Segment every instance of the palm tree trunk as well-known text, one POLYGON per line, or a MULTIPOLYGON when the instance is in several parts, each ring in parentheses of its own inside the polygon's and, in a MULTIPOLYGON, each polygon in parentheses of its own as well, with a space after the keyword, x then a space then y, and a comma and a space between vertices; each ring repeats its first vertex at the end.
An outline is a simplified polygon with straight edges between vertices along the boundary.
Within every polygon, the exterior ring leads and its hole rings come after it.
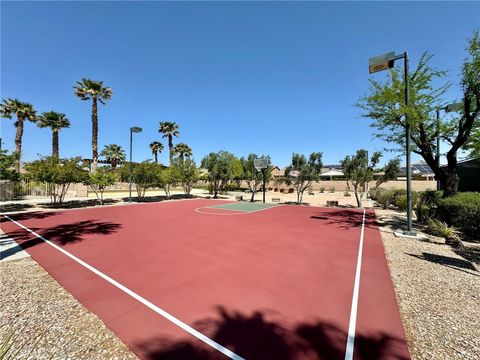
POLYGON ((24 120, 26 120, 22 117, 18 116, 17 119, 17 123, 15 139, 15 144, 16 166, 16 170, 19 174, 20 172, 21 153, 22 147, 22 141, 24 126, 24 120))
POLYGON ((95 172, 97 167, 98 157, 98 117, 97 102, 97 98, 93 96, 92 101, 92 115, 91 113, 92 121, 92 172, 95 172))
POLYGON ((170 165, 172 165, 173 161, 173 156, 174 152, 173 147, 173 140, 172 142, 173 137, 170 133, 168 136, 169 147, 169 151, 170 165))
POLYGON ((158 164, 158 152, 156 151, 154 152, 155 160, 156 164, 158 164))
POLYGON ((59 137, 58 130, 52 130, 52 157, 59 159, 59 137))

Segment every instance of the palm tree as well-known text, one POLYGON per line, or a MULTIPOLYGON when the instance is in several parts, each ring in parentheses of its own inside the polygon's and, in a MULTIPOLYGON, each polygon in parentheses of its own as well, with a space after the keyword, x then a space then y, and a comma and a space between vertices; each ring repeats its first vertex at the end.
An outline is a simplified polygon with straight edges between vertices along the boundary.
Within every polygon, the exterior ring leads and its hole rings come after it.
POLYGON ((157 141, 153 141, 149 146, 155 158, 155 161, 158 165, 158 153, 160 153, 163 151, 164 147, 165 146, 161 143, 157 141))
POLYGON ((52 111, 47 112, 43 112, 38 118, 37 125, 41 128, 51 128, 52 132, 52 157, 59 158, 59 131, 64 128, 70 128, 70 123, 69 119, 67 119, 65 114, 52 111))
POLYGON ((178 137, 180 133, 178 129, 179 129, 179 125, 177 123, 173 122, 160 122, 160 125, 159 132, 163 134, 163 138, 167 137, 168 139, 169 153, 170 163, 171 165, 173 161, 174 151, 173 140, 172 142, 173 136, 178 137))
POLYGON ((92 100, 92 110, 91 114, 92 124, 92 170, 95 171, 96 169, 98 158, 98 118, 97 101, 104 105, 106 100, 110 99, 112 95, 112 91, 110 87, 103 87, 103 81, 95 81, 87 78, 83 78, 82 81, 77 82, 74 87, 76 96, 83 100, 92 100))
POLYGON ((178 143, 174 148, 174 152, 179 155, 180 161, 183 163, 185 157, 189 157, 192 156, 192 151, 188 144, 182 143, 178 143))
POLYGON ((21 158, 22 142, 24 127, 25 120, 33 122, 37 121, 36 112, 32 104, 19 101, 18 99, 13 99, 9 98, 3 101, 0 105, 0 113, 3 118, 11 119, 14 114, 17 118, 14 124, 16 128, 15 143, 16 166, 16 170, 19 174, 20 170, 20 162, 21 158))
POLYGON ((101 156, 104 156, 110 163, 112 167, 112 169, 116 169, 117 164, 126 160, 126 156, 125 152, 122 148, 122 147, 116 144, 111 144, 109 145, 105 145, 103 150, 101 152, 101 156))

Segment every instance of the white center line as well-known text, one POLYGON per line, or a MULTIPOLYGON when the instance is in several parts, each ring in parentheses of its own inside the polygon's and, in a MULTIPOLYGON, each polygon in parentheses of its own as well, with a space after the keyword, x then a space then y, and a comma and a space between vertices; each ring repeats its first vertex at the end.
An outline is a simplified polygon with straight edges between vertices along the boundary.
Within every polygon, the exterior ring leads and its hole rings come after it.
POLYGON ((365 213, 365 208, 363 211, 360 239, 358 253, 356 270, 354 284, 354 288, 350 316, 347 341, 345 353, 345 360, 352 360, 354 351, 354 345, 356 326, 359 291, 361 269, 364 237, 365 213))
POLYGON ((176 325, 208 345, 222 353, 228 357, 235 360, 243 360, 245 359, 236 354, 188 325, 144 298, 97 269, 77 257, 28 228, 6 215, 3 215, 9 220, 32 234, 57 250, 86 268, 135 299, 163 317, 176 325))

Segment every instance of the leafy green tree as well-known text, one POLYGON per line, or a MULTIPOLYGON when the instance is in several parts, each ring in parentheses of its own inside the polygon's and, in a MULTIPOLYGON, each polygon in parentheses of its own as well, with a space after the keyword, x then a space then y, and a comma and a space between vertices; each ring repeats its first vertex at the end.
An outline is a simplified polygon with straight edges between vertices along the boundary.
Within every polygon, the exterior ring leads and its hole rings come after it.
POLYGON ((400 173, 400 159, 396 158, 389 160, 387 164, 380 170, 383 174, 377 178, 375 188, 377 188, 382 184, 388 181, 396 179, 400 173))
POLYGON ((52 156, 59 158, 59 131, 64 128, 70 128, 70 122, 65 114, 52 111, 48 112, 43 112, 38 118, 37 125, 41 128, 50 128, 52 131, 52 156))
POLYGON ((358 207, 361 207, 361 194, 359 194, 360 188, 373 179, 374 169, 382 156, 380 152, 374 152, 370 159, 370 163, 369 165, 368 152, 362 149, 357 151, 355 155, 345 157, 341 162, 343 168, 344 176, 352 183, 358 207))
POLYGON ((186 156, 188 158, 192 156, 192 151, 189 145, 188 145, 184 143, 178 143, 174 148, 174 153, 178 155, 179 159, 183 162, 186 156))
POLYGON ((169 199, 171 196, 171 188, 177 184, 180 180, 180 175, 174 168, 174 166, 173 166, 169 168, 164 168, 159 172, 157 176, 158 186, 162 188, 165 192, 166 195, 169 199))
POLYGON ((191 190, 194 184, 199 180, 200 176, 199 172, 193 159, 185 159, 184 161, 176 160, 174 161, 174 165, 170 167, 174 174, 174 178, 178 180, 176 181, 181 183, 184 191, 185 195, 190 195, 191 190))
POLYGON ((74 94, 83 101, 92 100, 91 120, 92 122, 92 171, 95 172, 96 170, 98 159, 98 102, 105 105, 107 100, 111 99, 112 93, 112 89, 103 85, 103 81, 95 81, 87 78, 83 78, 82 81, 78 81, 74 87, 74 94))
POLYGON ((214 197, 214 198, 218 198, 218 193, 223 190, 228 183, 240 175, 242 170, 240 161, 232 154, 226 151, 220 151, 216 153, 213 152, 203 158, 200 166, 208 171, 207 177, 207 181, 209 181, 214 197))
POLYGON ((44 157, 29 163, 25 167, 28 173, 28 177, 36 181, 47 182, 52 204, 58 204, 62 203, 71 183, 82 183, 86 181, 88 177, 88 172, 79 165, 80 161, 80 158, 63 159, 59 159, 55 157, 44 157))
POLYGON ((318 152, 314 152, 310 154, 308 161, 304 155, 296 153, 293 153, 291 163, 285 170, 285 180, 288 185, 293 185, 297 193, 297 203, 300 204, 302 203, 304 191, 311 186, 314 181, 319 181, 322 165, 322 153, 318 152))
MULTIPOLYGON (((139 201, 143 201, 145 197, 145 193, 147 189, 157 187, 159 186, 159 175, 162 170, 162 166, 153 162, 145 161, 144 162, 132 164, 133 168, 132 177, 132 182, 136 189, 139 201)), ((122 166, 119 170, 121 181, 128 182, 130 178, 130 166, 122 166)))
POLYGON ((155 159, 155 163, 159 164, 158 163, 158 153, 160 153, 163 151, 164 147, 165 146, 161 143, 157 141, 152 141, 149 146, 155 159))
POLYGON ((179 126, 177 123, 173 122, 160 122, 159 132, 163 134, 162 138, 167 138, 168 140, 169 152, 170 164, 172 164, 175 151, 174 152, 173 137, 178 137, 180 133, 179 130, 179 126))
POLYGON ((99 167, 95 173, 89 173, 89 175, 84 182, 85 185, 89 186, 96 195, 98 200, 99 200, 100 204, 103 204, 104 196, 104 191, 110 186, 114 185, 118 180, 117 175, 112 171, 104 167, 99 167))
MULTIPOLYGON (((256 154, 251 153, 245 158, 242 157, 240 160, 242 165, 242 172, 241 179, 245 181, 249 188, 252 193, 250 202, 253 202, 259 185, 263 184, 263 172, 258 170, 254 167, 254 163, 255 159, 266 157, 270 164, 270 156, 263 155, 259 156, 256 154)), ((264 170, 266 178, 265 180, 267 184, 271 177, 271 167, 270 165, 264 170)))
POLYGON ((0 113, 3 118, 11 119, 15 115, 17 120, 13 123, 16 128, 15 143, 16 171, 20 174, 20 167, 22 147, 22 141, 24 129, 24 125, 26 120, 33 122, 37 121, 37 115, 35 110, 32 104, 20 101, 17 99, 8 98, 10 99, 4 99, 0 106, 0 113))
POLYGON ((105 145, 103 150, 102 150, 100 155, 105 157, 109 162, 111 165, 113 170, 115 170, 117 165, 120 163, 124 162, 126 160, 126 156, 125 152, 120 145, 114 144, 108 144, 110 145, 105 145))
POLYGON ((412 151, 422 156, 435 175, 440 181, 444 190, 444 198, 453 195, 457 192, 459 180, 457 169, 457 152, 463 148, 473 147, 478 139, 473 139, 471 135, 478 133, 480 125, 479 121, 480 107, 480 40, 479 33, 475 32, 469 42, 468 50, 468 56, 464 61, 462 68, 462 78, 460 82, 460 87, 463 94, 462 109, 456 116, 442 121, 439 132, 436 125, 435 114, 436 109, 446 104, 443 96, 449 87, 449 83, 435 87, 438 82, 445 78, 447 72, 434 69, 429 65, 431 57, 427 52, 422 56, 416 70, 410 74, 410 105, 406 108, 404 98, 404 77, 401 69, 395 68, 390 71, 386 82, 382 83, 371 79, 370 94, 361 98, 356 105, 364 111, 363 116, 373 120, 372 126, 378 130, 376 136, 391 144, 396 144, 400 147, 392 150, 404 151, 405 147, 405 133, 406 123, 404 114, 408 113, 408 123, 411 127, 412 151), (436 139, 438 135, 450 147, 446 153, 447 167, 442 168, 437 165, 436 152, 436 139))
POLYGON ((7 150, 0 150, 0 180, 18 181, 20 177, 20 174, 14 170, 16 163, 16 155, 13 153, 9 155, 7 150))

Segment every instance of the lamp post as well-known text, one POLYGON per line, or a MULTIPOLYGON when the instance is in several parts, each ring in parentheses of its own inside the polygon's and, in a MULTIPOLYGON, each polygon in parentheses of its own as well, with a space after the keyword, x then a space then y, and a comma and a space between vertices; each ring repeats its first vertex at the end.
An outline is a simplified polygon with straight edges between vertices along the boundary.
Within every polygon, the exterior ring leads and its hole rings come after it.
MULTIPOLYGON (((394 51, 389 53, 385 54, 369 59, 369 72, 370 74, 388 69, 393 67, 396 60, 404 59, 405 101, 406 109, 409 105, 409 63, 408 52, 404 52, 403 54, 395 55, 394 51)), ((416 234, 412 229, 412 207, 411 176, 411 168, 410 149, 411 145, 410 126, 408 120, 408 110, 405 114, 406 160, 407 180, 407 230, 403 232, 404 235, 415 236, 416 234)))
POLYGON ((133 137, 133 133, 140 133, 142 130, 142 128, 138 127, 131 127, 130 130, 130 165, 129 184, 129 203, 131 203, 132 191, 132 182, 133 172, 132 153, 132 147, 133 137))

